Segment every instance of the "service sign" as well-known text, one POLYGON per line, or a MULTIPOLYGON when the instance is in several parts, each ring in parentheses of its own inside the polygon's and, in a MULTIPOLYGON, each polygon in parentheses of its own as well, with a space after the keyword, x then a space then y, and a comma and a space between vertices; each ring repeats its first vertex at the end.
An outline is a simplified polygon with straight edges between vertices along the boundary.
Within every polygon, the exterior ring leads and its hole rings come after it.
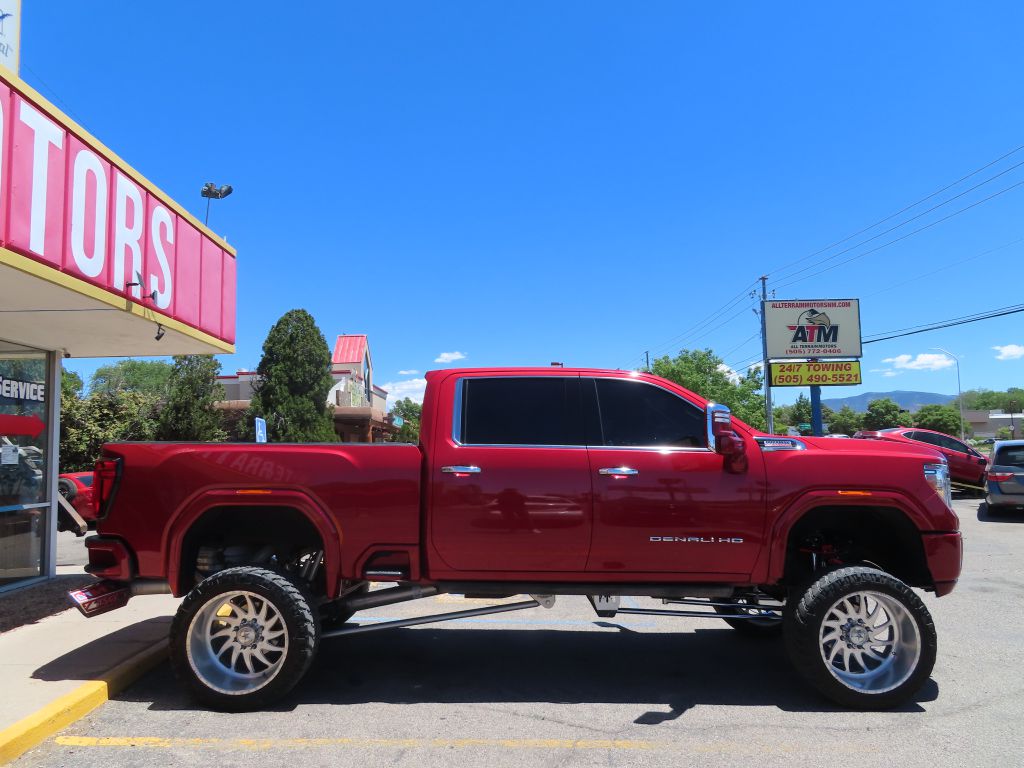
POLYGON ((141 306, 160 320, 160 314, 231 345, 235 338, 236 263, 233 250, 138 173, 16 77, 0 71, 0 247, 58 272, 80 294, 97 289, 141 306))
POLYGON ((775 387, 796 386, 838 386, 862 384, 860 361, 824 361, 822 362, 791 362, 771 363, 771 385, 775 387))
POLYGON ((859 308, 859 299, 815 299, 811 300, 771 300, 764 302, 767 344, 767 354, 769 359, 857 358, 861 356, 861 338, 859 308))

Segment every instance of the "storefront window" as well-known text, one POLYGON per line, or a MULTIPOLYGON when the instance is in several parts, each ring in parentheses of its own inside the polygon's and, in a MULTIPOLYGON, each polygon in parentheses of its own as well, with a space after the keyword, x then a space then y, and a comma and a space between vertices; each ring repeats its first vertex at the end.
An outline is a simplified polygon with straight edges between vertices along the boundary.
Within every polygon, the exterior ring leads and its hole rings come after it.
POLYGON ((0 589, 24 579, 42 575, 43 552, 50 502, 48 483, 47 448, 49 437, 49 406, 50 402, 48 360, 47 353, 0 341, 0 589))

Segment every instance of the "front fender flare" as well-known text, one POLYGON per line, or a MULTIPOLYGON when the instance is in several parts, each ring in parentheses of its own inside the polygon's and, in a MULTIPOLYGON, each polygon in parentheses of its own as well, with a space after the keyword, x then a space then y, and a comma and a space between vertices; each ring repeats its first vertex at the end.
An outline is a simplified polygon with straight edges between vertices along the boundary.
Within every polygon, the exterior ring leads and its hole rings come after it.
POLYGON ((775 518, 769 533, 769 557, 763 574, 754 574, 753 582, 773 584, 779 582, 784 573, 789 535, 794 525, 810 511, 822 507, 881 507, 898 509, 911 522, 918 531, 929 530, 929 522, 925 512, 913 498, 895 491, 871 491, 864 495, 849 495, 836 490, 823 489, 805 493, 798 497, 775 518))

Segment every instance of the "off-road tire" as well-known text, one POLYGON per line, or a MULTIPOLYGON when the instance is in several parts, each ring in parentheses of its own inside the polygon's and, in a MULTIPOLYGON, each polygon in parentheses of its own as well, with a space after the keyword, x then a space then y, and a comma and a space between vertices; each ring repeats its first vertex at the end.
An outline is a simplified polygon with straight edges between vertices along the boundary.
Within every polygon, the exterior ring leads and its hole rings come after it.
MULTIPOLYGON (((226 711, 247 711, 262 708, 281 698, 299 682, 310 666, 317 650, 320 634, 320 627, 312 599, 299 584, 283 574, 260 567, 245 566, 222 570, 205 579, 190 592, 180 606, 171 625, 169 644, 170 659, 176 675, 199 701, 213 708, 226 711), (197 614, 216 600, 234 592, 250 593, 269 603, 283 621, 287 639, 287 648, 271 680, 253 691, 225 692, 214 687, 197 672, 189 655, 190 631, 198 633, 204 630, 193 624, 197 614)), ((202 640, 198 634, 194 641, 202 640)))
MULTIPOLYGON (((897 706, 912 697, 927 680, 934 666, 937 649, 937 639, 933 621, 925 605, 911 588, 891 575, 875 568, 858 566, 840 568, 820 575, 790 597, 784 617, 784 638, 789 657, 800 676, 827 698, 842 706, 865 710, 881 710, 897 706), (835 670, 842 660, 829 664, 825 657, 822 628, 830 613, 844 598, 860 593, 877 594, 893 601, 893 607, 904 612, 896 653, 886 654, 886 663, 905 665, 905 671, 879 680, 874 689, 858 689, 842 681, 835 670)), ((844 643, 847 649, 857 647, 844 643)), ((875 647, 884 643, 870 643, 875 647)))

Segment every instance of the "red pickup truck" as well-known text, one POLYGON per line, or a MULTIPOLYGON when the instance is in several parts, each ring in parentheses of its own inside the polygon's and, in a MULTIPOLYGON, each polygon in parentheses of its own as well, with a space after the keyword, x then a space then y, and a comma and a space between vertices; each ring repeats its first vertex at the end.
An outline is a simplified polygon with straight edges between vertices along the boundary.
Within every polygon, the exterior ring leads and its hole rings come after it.
POLYGON ((96 535, 88 539, 89 572, 105 580, 71 597, 86 616, 121 606, 135 593, 168 592, 185 597, 171 627, 172 665, 198 698, 215 707, 238 710, 264 706, 290 690, 306 672, 322 638, 550 605, 558 595, 587 595, 599 617, 618 613, 718 617, 750 636, 782 634, 797 671, 821 693, 846 706, 874 709, 894 706, 915 693, 931 673, 937 649, 933 619, 912 587, 944 595, 954 588, 962 566, 959 521, 951 509, 948 468, 943 457, 914 444, 782 437, 762 434, 673 382, 636 372, 561 368, 443 370, 428 373, 419 444, 262 444, 115 443, 105 446, 95 479, 96 535), (349 622, 360 611, 446 593, 499 598, 528 595, 529 599, 393 621, 349 622), (619 596, 654 597, 679 608, 622 607, 619 596))

